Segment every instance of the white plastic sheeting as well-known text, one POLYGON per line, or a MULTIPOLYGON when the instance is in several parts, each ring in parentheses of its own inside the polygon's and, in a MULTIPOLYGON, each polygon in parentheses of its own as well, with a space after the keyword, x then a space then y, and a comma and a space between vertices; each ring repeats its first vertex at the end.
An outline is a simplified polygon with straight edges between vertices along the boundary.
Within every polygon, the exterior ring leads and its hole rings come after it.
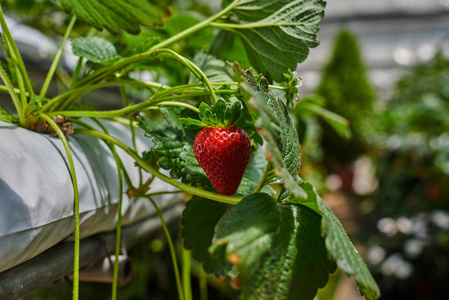
MULTIPOLYGON (((37 133, 0 121, 0 272, 15 266, 35 256, 72 235, 74 231, 74 216, 73 211, 74 197, 71 179, 65 151, 60 139, 48 135, 37 133)), ((103 231, 113 230, 116 225, 119 188, 116 162, 110 150, 104 142, 94 137, 79 135, 71 135, 68 140, 72 150, 79 189, 80 200, 81 238, 103 231)), ((123 225, 136 222, 154 213, 154 209, 147 199, 129 199, 125 194, 122 204, 123 225)), ((103 121, 110 133, 132 147, 130 128, 125 125, 103 121)), ((132 182, 136 187, 139 182, 139 172, 132 159, 121 149, 117 149, 132 182)), ((161 208, 180 201, 180 195, 175 196, 171 194, 154 198, 161 208)), ((137 129, 137 147, 139 153, 150 148, 152 142, 137 129)), ((175 188, 157 179, 153 183, 151 192, 174 190, 175 188)), ((143 171, 145 181, 150 174, 143 171)), ((94 123, 90 122, 92 126, 98 128, 94 123)))

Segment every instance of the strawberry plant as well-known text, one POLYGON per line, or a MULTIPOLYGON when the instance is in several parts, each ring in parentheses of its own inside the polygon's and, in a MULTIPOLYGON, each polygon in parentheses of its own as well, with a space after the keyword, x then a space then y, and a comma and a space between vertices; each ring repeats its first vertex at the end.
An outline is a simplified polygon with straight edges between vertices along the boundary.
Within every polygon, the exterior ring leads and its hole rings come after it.
MULTIPOLYGON (((158 178, 172 185, 189 196, 180 222, 183 245, 207 272, 230 279, 241 288, 242 299, 314 299, 318 289, 325 286, 331 273, 338 267, 349 276, 354 276, 361 293, 368 299, 377 299, 380 292, 365 264, 353 246, 340 222, 319 196, 312 185, 298 175, 301 164, 301 149, 295 123, 289 112, 298 96, 298 79, 290 70, 306 59, 310 48, 318 46, 318 25, 324 15, 325 1, 317 0, 245 0, 223 1, 223 10, 202 20, 173 15, 183 28, 177 27, 168 19, 162 29, 147 29, 161 24, 170 14, 171 1, 115 0, 107 2, 94 0, 87 1, 59 0, 61 7, 72 15, 59 50, 39 91, 32 83, 2 14, 0 18, 6 49, 7 63, 0 68, 0 75, 4 83, 1 90, 11 94, 16 114, 0 110, 0 120, 33 130, 56 134, 64 142, 74 190, 75 242, 73 300, 79 297, 79 200, 75 167, 72 160, 69 142, 71 133, 99 137, 113 149, 120 148, 132 157, 139 168, 151 174, 151 180, 134 187, 127 182, 127 196, 148 198, 158 208, 151 195, 152 179, 158 178), (65 90, 49 99, 47 92, 60 60, 64 45, 78 22, 84 22, 98 30, 105 29, 113 34, 91 32, 85 36, 71 39, 73 53, 79 57, 77 65, 65 90), (128 124, 134 132, 139 126, 155 145, 141 154, 106 131, 93 130, 82 118, 107 119, 128 124), (89 91, 112 86, 119 87, 125 104, 119 109, 98 111, 82 105, 78 100, 89 91), (211 44, 209 53, 190 43, 194 37, 207 31, 216 33, 202 36, 211 44), (152 75, 150 80, 140 80, 136 73, 144 70, 152 75), (140 33, 146 37, 138 42, 128 33, 140 33), (240 67, 238 61, 249 66, 259 74, 240 67), (67 122, 77 123, 74 129, 67 122), (226 64, 225 59, 237 62, 226 64)), ((175 252, 171 246, 179 299, 190 299, 190 286, 180 279, 175 252)), ((126 181, 127 176, 116 155, 120 181, 126 181)), ((117 227, 116 256, 120 247, 120 220, 117 227)), ((115 281, 113 285, 113 298, 117 298, 115 281)))

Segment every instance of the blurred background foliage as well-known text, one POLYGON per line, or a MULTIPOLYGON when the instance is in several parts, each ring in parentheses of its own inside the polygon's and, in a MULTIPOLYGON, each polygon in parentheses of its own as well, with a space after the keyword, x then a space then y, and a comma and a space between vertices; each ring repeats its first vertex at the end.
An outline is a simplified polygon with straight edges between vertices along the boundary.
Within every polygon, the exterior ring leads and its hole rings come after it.
POLYGON ((397 84, 393 97, 387 104, 384 110, 377 117, 377 134, 370 138, 376 149, 376 156, 377 176, 379 180, 379 193, 384 196, 379 199, 379 209, 386 214, 392 214, 411 213, 421 211, 427 211, 433 208, 447 209, 449 198, 447 191, 449 179, 449 87, 447 83, 449 79, 449 60, 440 53, 429 64, 418 66, 401 78, 397 84))
POLYGON ((376 176, 378 180, 378 189, 371 195, 374 209, 371 214, 377 221, 377 232, 368 239, 370 261, 387 298, 430 299, 443 299, 447 297, 449 277, 449 216, 448 212, 449 196, 447 188, 449 184, 449 87, 447 83, 449 79, 449 59, 439 52, 430 63, 414 67, 398 81, 392 98, 381 113, 376 116, 376 134, 371 137, 372 145, 375 149, 373 163, 376 167, 376 176))
POLYGON ((365 137, 366 127, 370 125, 365 123, 369 122, 375 98, 375 94, 373 89, 368 81, 361 55, 358 43, 355 36, 347 29, 342 29, 336 37, 332 55, 330 60, 324 68, 320 83, 317 89, 316 93, 324 98, 326 108, 346 118, 349 122, 350 131, 353 136, 349 139, 341 136, 332 128, 326 123, 322 122, 322 135, 320 139, 320 143, 324 152, 324 160, 327 170, 332 171, 341 166, 352 162, 367 151, 366 146, 365 137))
MULTIPOLYGON (((349 120, 352 138, 346 139, 321 118, 312 121, 297 114, 307 129, 302 129, 306 134, 302 145, 305 158, 302 171, 303 177, 321 180, 324 198, 339 217, 352 237, 358 250, 363 253, 380 287, 383 299, 446 299, 449 291, 449 200, 448 186, 449 182, 449 80, 449 58, 439 51, 430 62, 409 68, 398 80, 389 99, 383 100, 377 99, 366 75, 356 38, 344 27, 336 36, 332 57, 323 70, 321 81, 316 93, 324 98, 324 108, 337 113, 349 120)), ((359 299, 353 294, 347 293, 339 294, 339 286, 343 286, 343 278, 337 274, 330 279, 338 282, 334 287, 332 283, 317 295, 322 299, 359 299), (325 290, 332 289, 330 296, 325 290)))

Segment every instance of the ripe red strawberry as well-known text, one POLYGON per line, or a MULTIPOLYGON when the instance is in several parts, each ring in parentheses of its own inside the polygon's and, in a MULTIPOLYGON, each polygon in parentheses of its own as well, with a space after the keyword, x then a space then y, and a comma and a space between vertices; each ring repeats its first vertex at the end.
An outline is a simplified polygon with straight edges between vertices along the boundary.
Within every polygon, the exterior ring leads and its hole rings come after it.
POLYGON ((202 167, 212 184, 220 194, 227 195, 234 195, 237 190, 250 159, 251 153, 251 147, 250 140, 245 131, 240 128, 235 126, 229 127, 206 127, 197 134, 193 146, 194 154, 200 166, 202 167))

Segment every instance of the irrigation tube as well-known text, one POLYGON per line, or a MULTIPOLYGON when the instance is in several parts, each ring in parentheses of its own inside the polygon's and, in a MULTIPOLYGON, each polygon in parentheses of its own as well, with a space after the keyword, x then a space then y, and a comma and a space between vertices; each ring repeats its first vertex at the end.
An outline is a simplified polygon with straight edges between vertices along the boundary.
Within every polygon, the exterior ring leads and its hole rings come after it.
MULTIPOLYGON (((33 291, 45 285, 53 282, 63 277, 71 274, 73 270, 73 242, 62 242, 44 252, 30 260, 6 271, 0 274, 0 300, 10 300, 22 298, 33 291)), ((94 265, 101 260, 107 255, 114 252, 115 246, 115 230, 110 232, 98 234, 81 240, 80 245, 80 268, 86 268, 94 265)), ((160 228, 160 221, 157 215, 155 214, 145 219, 122 228, 122 234, 124 242, 128 244, 136 241, 160 228)), ((163 209, 163 215, 166 222, 174 221, 179 217, 184 206, 183 202, 163 209)))

